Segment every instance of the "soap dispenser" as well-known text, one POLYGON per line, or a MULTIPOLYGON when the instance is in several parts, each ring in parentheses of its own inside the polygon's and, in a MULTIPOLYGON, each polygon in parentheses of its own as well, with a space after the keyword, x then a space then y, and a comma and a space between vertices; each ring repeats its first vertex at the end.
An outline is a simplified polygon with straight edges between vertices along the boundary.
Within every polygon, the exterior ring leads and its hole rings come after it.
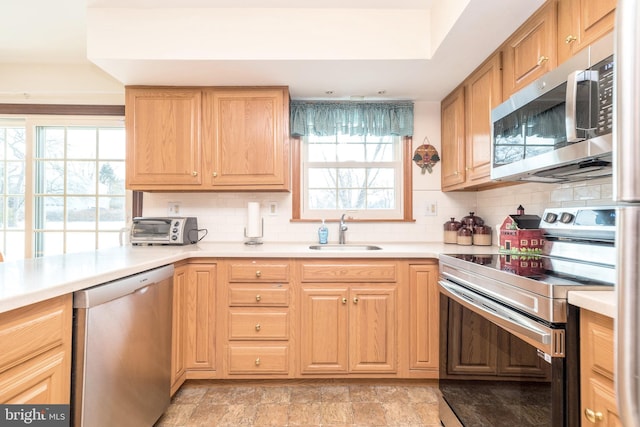
POLYGON ((323 219, 321 225, 318 230, 318 236, 320 245, 321 244, 327 244, 328 242, 328 229, 325 224, 325 220, 323 219))

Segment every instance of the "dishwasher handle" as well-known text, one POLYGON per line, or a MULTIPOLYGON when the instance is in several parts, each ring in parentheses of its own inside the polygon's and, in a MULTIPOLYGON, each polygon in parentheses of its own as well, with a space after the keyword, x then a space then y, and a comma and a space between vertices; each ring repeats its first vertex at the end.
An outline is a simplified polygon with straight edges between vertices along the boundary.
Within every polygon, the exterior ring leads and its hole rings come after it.
POLYGON ((93 307, 135 292, 151 285, 173 277, 174 268, 172 264, 154 269, 113 281, 104 283, 85 290, 78 291, 74 293, 74 300, 73 304, 74 308, 84 309, 93 307))

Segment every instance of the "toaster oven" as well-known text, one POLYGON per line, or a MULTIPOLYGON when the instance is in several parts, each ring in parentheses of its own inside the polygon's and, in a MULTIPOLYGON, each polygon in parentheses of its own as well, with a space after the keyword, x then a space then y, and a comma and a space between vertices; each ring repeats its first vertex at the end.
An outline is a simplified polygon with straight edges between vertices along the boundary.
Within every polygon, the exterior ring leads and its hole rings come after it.
POLYGON ((197 217, 137 217, 133 219, 130 236, 131 245, 182 245, 193 244, 198 241, 197 217))

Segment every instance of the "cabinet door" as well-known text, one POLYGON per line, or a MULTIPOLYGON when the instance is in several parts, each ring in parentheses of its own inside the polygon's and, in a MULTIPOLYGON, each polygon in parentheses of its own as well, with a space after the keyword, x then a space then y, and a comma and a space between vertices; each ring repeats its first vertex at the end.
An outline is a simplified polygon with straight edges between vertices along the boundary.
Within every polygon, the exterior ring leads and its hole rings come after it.
POLYGON ((442 140, 441 144, 442 174, 441 178, 443 190, 461 184, 465 182, 465 109, 464 86, 461 86, 449 95, 442 101, 441 108, 441 136, 442 140))
POLYGON ((501 57, 499 52, 491 57, 466 80, 465 118, 466 122, 466 163, 465 170, 467 183, 471 185, 490 181, 491 155, 491 131, 492 127, 491 116, 491 110, 502 102, 501 57))
POLYGON ((348 288, 341 286, 320 288, 311 286, 301 288, 301 306, 300 353, 301 373, 305 374, 318 373, 346 373, 348 368, 348 312, 349 308, 348 299, 348 288))
POLYGON ((558 0, 558 63, 562 62, 606 34, 613 30, 615 18, 616 0, 558 0))
POLYGON ((349 336, 350 347, 349 356, 350 371, 362 373, 369 372, 395 372, 397 368, 397 308, 396 286, 387 286, 379 285, 374 288, 356 287, 352 288, 350 295, 349 336))
POLYGON ((201 113, 201 92, 198 90, 163 88, 126 88, 126 100, 127 172, 127 188, 136 190, 155 189, 179 189, 185 186, 200 186, 202 177, 200 134, 201 113))
POLYGON ((189 268, 189 272, 185 303, 187 323, 185 366, 186 370, 202 370, 211 371, 215 370, 215 339, 216 335, 215 324, 215 301, 216 265, 204 265, 191 264, 189 268))
POLYGON ((185 358, 186 336, 186 304, 188 284, 188 268, 185 264, 176 268, 174 272, 173 282, 172 323, 172 347, 171 380, 171 394, 173 395, 179 388, 185 380, 185 358))
POLYGON ((556 1, 548 1, 503 44, 503 99, 507 99, 511 95, 555 67, 557 63, 556 42, 557 37, 556 24, 556 1))
POLYGON ((209 176, 208 181, 213 187, 231 187, 237 189, 249 189, 256 188, 289 190, 288 116, 284 116, 288 109, 288 94, 285 88, 261 89, 250 89, 210 90, 204 92, 204 101, 203 105, 205 141, 205 159, 209 176))
POLYGON ((439 361, 439 294, 437 280, 438 265, 410 265, 410 279, 409 283, 410 289, 410 369, 438 369, 439 361))

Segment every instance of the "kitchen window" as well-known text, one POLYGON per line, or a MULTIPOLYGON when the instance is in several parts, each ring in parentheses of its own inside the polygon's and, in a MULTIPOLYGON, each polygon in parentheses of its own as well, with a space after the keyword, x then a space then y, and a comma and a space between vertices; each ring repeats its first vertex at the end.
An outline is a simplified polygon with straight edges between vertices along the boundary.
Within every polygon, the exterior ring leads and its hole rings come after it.
POLYGON ((31 117, 27 118, 7 118, 0 121, 0 246, 8 260, 91 250, 119 245, 120 230, 125 227, 127 198, 124 186, 125 168, 125 132, 122 118, 103 118, 72 117, 56 118, 31 117))
POLYGON ((412 221, 410 158, 413 124, 413 105, 406 103, 349 103, 291 102, 291 133, 295 137, 293 146, 294 156, 293 185, 294 199, 292 216, 293 220, 335 219, 346 213, 350 220, 412 221))

